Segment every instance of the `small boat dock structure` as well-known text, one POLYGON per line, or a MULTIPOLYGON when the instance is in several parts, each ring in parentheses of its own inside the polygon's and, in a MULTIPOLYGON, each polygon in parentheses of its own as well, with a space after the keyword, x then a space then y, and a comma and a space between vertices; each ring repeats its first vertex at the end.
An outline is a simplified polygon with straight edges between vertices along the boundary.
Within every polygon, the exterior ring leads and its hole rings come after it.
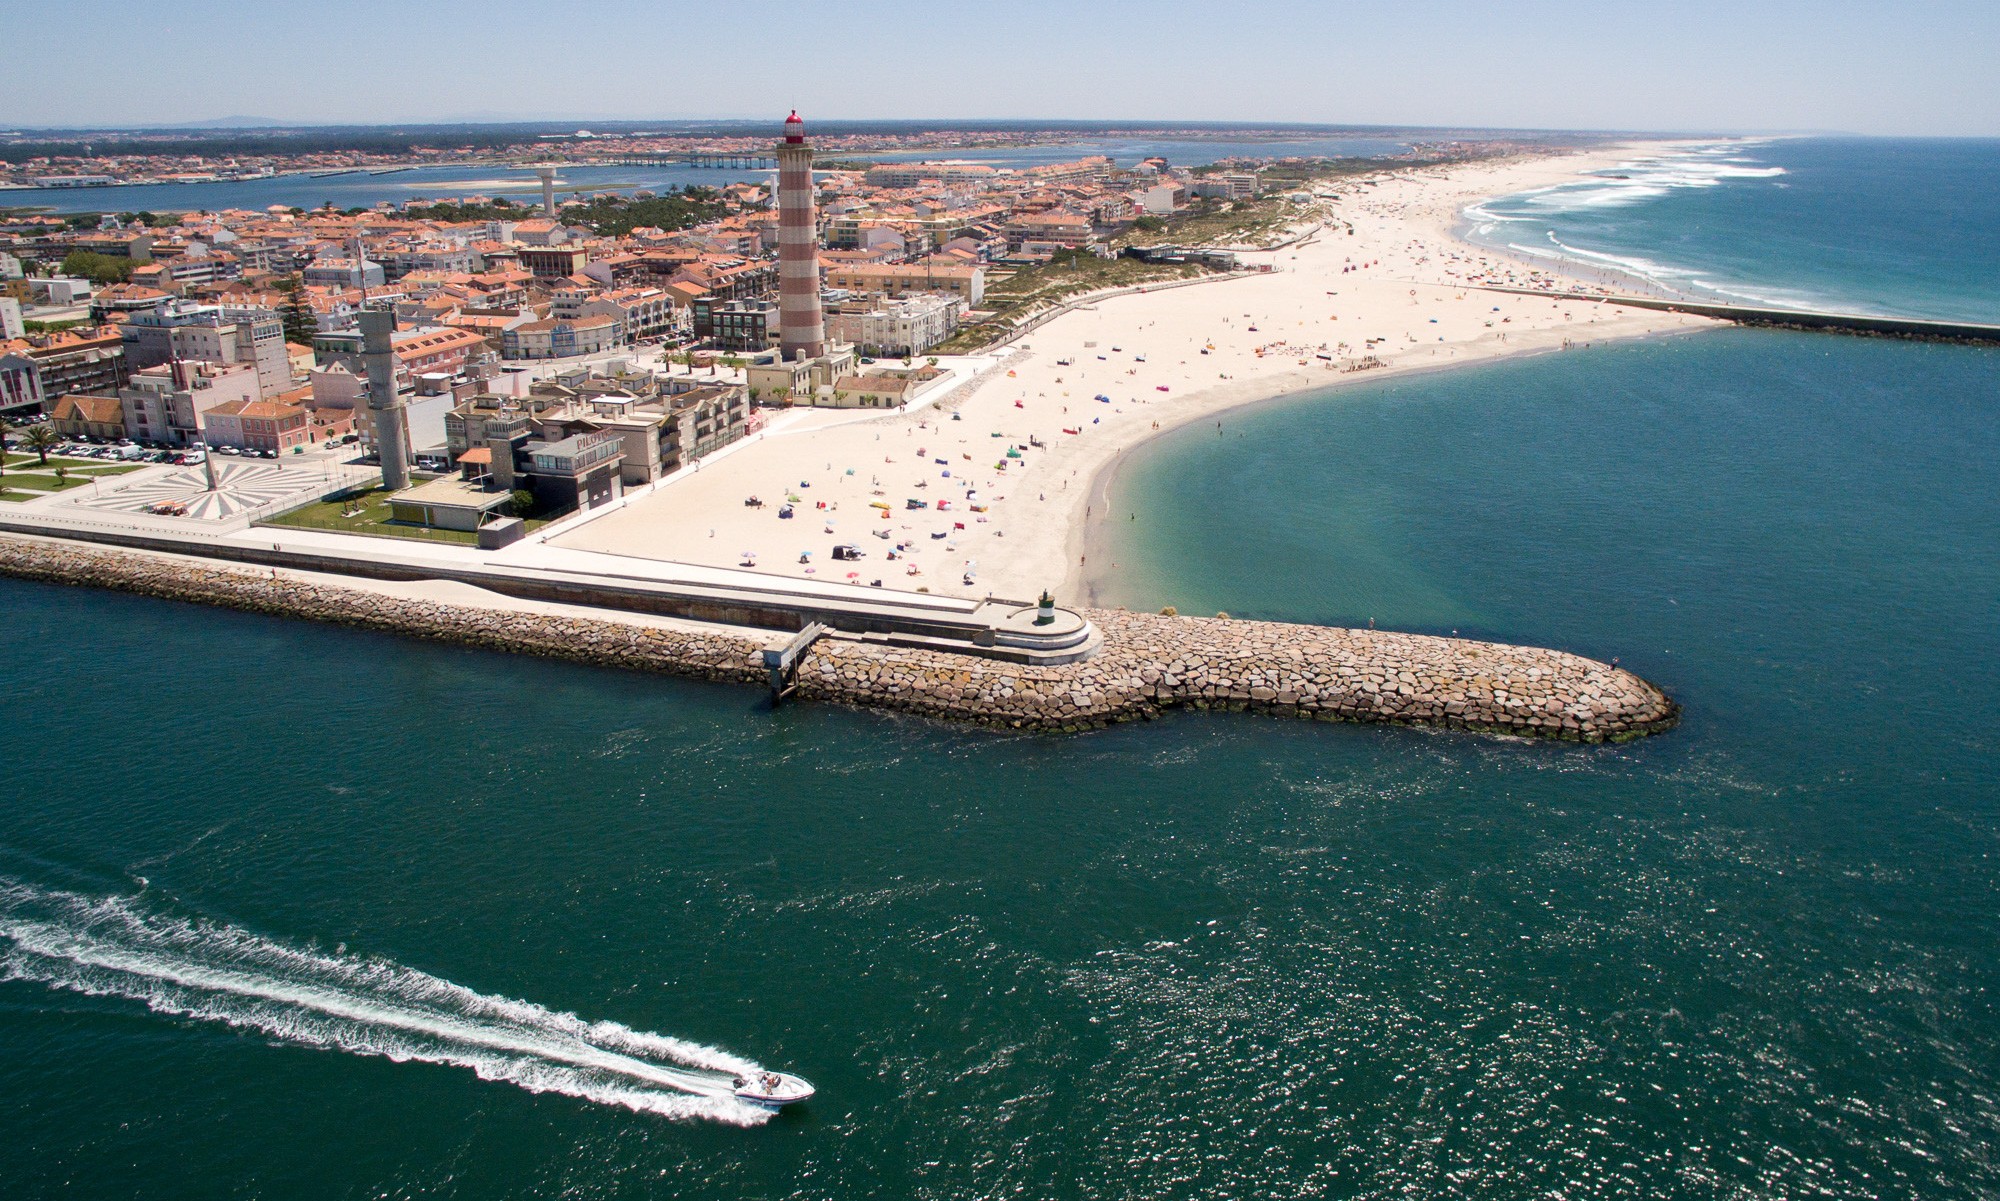
POLYGON ((823 623, 811 622, 782 647, 766 648, 762 653, 763 661, 770 675, 770 685, 773 703, 781 703, 795 688, 795 680, 799 660, 813 643, 831 631, 823 623))
POLYGON ((1682 313, 1729 321, 1738 325, 1926 341, 1988 345, 2000 344, 2000 325, 1707 303, 1634 296, 1589 294, 1494 286, 1486 286, 1482 290, 1580 303, 1607 303, 1671 313, 1682 313))

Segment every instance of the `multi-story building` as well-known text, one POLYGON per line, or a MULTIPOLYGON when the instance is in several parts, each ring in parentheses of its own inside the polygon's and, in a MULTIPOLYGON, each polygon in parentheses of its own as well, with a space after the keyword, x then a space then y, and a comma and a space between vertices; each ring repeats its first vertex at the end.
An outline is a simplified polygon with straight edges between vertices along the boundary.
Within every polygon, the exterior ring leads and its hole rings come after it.
POLYGON ((160 258, 132 270, 128 279, 134 284, 180 293, 188 289, 239 279, 242 273, 241 262, 234 253, 204 249, 199 253, 181 253, 169 258, 160 258))
POLYGON ((762 351, 778 341, 779 310, 775 302, 764 300, 720 300, 707 296, 694 298, 691 307, 693 334, 697 340, 712 341, 718 348, 734 351, 762 351))
POLYGON ((1111 160, 1105 156, 1090 156, 1083 159, 1062 163, 1048 164, 1027 168, 1021 174, 1043 185, 1087 183, 1105 179, 1110 175, 1112 168, 1111 160))
POLYGON ((572 245, 543 246, 521 246, 518 251, 518 263, 536 277, 545 279, 566 277, 582 271, 589 261, 588 251, 582 247, 572 245))
POLYGON ((925 292, 860 308, 850 308, 828 314, 828 333, 835 340, 851 343, 863 355, 900 356, 921 354, 948 339, 956 329, 966 303, 956 296, 925 292))
POLYGON ((1200 177, 1194 182, 1193 192, 1196 196, 1221 198, 1233 200, 1254 198, 1260 190, 1260 179, 1255 173, 1211 173, 1200 177))
POLYGON ((303 447, 311 440, 307 410, 300 405, 267 400, 233 400, 205 409, 203 416, 205 442, 212 447, 229 446, 243 449, 284 454, 296 447, 303 447))
POLYGON ((14 414, 40 412, 49 398, 68 394, 112 395, 126 382, 128 370, 122 338, 116 329, 103 327, 81 331, 32 335, 6 344, 0 359, 0 413, 14 414))
POLYGON ((169 293, 155 288, 126 283, 112 285, 98 291, 93 298, 90 311, 94 319, 102 321, 118 314, 120 320, 132 314, 155 311, 173 299, 169 293))
POLYGON ((742 437, 748 427, 749 405, 742 385, 680 380, 653 381, 650 377, 642 381, 587 380, 582 395, 576 389, 546 385, 549 390, 521 398, 479 395, 460 403, 445 417, 446 449, 470 474, 505 473, 489 448, 500 442, 522 448, 533 438, 551 441, 579 433, 607 433, 620 440, 620 474, 626 488, 648 483, 742 437), (592 389, 589 384, 628 383, 634 391, 592 389))
POLYGON ((1077 213, 1058 210, 1018 214, 1005 224, 1004 231, 1011 249, 1028 253, 1043 252, 1053 249, 1071 249, 1083 247, 1095 240, 1095 230, 1089 218, 1077 213))
POLYGON ((126 353, 135 370, 176 360, 254 364, 262 393, 273 396, 292 387, 291 359, 286 349, 282 317, 271 310, 179 302, 165 303, 149 311, 131 313, 122 327, 126 353))
POLYGON ((1187 202, 1186 188, 1177 182, 1156 183, 1143 190, 1138 197, 1138 205, 1145 213, 1155 215, 1170 215, 1185 207, 1187 202))
POLYGON ((126 436, 140 441, 179 446, 202 444, 207 413, 221 404, 258 401, 260 393, 255 366, 249 363, 228 363, 176 361, 140 370, 132 376, 129 386, 118 390, 126 436))
POLYGON ((382 264, 364 259, 333 257, 321 257, 307 264, 302 270, 303 283, 308 286, 343 288, 371 288, 383 286, 388 281, 382 264))
POLYGON ((552 298, 551 316, 564 321, 604 315, 613 318, 619 328, 614 341, 618 344, 661 335, 673 329, 677 322, 677 310, 669 293, 662 288, 633 287, 604 291, 566 289, 555 293, 552 298))
POLYGON ((392 345, 400 372, 413 376, 428 374, 455 374, 462 370, 471 358, 487 348, 486 340, 476 331, 454 328, 420 328, 397 331, 392 338, 392 345))
POLYGON ((614 348, 620 344, 620 326, 615 318, 602 315, 581 317, 571 320, 552 319, 525 323, 505 331, 503 338, 503 357, 509 359, 542 359, 563 358, 596 353, 614 348))
POLYGON ((926 181, 935 181, 946 186, 984 186, 994 182, 998 174, 995 168, 980 164, 948 162, 927 163, 914 162, 910 163, 883 163, 870 166, 863 179, 871 187, 894 189, 916 188, 926 181))
POLYGON ((827 270, 827 287, 894 298, 923 293, 940 293, 958 297, 967 308, 976 307, 984 296, 985 268, 975 265, 949 265, 927 262, 915 264, 849 264, 832 266, 827 270))
POLYGON ((374 250, 375 260, 380 263, 387 281, 394 281, 417 271, 454 272, 469 272, 473 270, 476 254, 466 246, 450 243, 427 243, 418 245, 395 246, 374 250))

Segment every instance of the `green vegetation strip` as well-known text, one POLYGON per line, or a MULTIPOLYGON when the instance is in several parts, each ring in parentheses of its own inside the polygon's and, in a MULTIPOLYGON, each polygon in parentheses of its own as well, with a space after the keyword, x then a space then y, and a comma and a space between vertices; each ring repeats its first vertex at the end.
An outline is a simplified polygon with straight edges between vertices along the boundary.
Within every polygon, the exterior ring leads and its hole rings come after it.
MULTIPOLYGON (((371 536, 404 538, 472 545, 477 543, 477 535, 471 531, 444 530, 393 521, 388 501, 390 492, 378 486, 364 493, 340 499, 318 501, 258 523, 263 526, 312 529, 371 536)), ((549 524, 546 518, 529 518, 523 523, 529 532, 549 524)))
POLYGON ((1151 283, 1194 278, 1213 273, 1208 269, 1194 264, 1148 264, 1135 259, 1104 259, 1087 252, 1065 252, 1057 255, 1049 264, 1019 272, 989 289, 981 305, 994 314, 987 320, 961 328, 954 337, 935 349, 940 354, 969 353, 1008 333, 1023 318, 1072 297, 1094 292, 1151 283))
POLYGON ((54 475, 10 472, 0 478, 0 485, 10 490, 23 489, 30 489, 42 492, 53 492, 78 486, 86 482, 73 475, 66 482, 58 481, 54 475))
MULTIPOLYGON (((603 236, 622 237, 639 228, 650 227, 673 231, 716 220, 726 215, 727 208, 713 189, 694 187, 648 198, 617 196, 596 197, 584 205, 560 209, 558 216, 563 224, 587 226, 603 236)), ((503 198, 488 204, 445 203, 408 208, 402 215, 418 220, 457 222, 496 220, 524 221, 540 215, 539 207, 510 203, 503 198)))
POLYGON ((78 473, 101 475, 117 474, 138 470, 148 464, 115 464, 100 460, 51 455, 45 465, 33 454, 8 455, 5 461, 5 469, 10 472, 22 468, 28 468, 38 471, 51 471, 57 467, 67 468, 73 475, 78 473))

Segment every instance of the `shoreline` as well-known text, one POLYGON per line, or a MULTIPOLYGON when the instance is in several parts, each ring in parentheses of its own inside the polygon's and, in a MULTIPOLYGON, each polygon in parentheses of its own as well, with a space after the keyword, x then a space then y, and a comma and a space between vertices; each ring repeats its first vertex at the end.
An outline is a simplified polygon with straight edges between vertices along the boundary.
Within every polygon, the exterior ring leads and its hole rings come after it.
POLYGON ((1703 318, 1616 308, 1584 301, 1477 292, 1478 283, 1586 286, 1565 276, 1522 265, 1455 236, 1463 208, 1477 200, 1550 185, 1676 142, 1651 140, 1601 148, 1358 177, 1322 188, 1332 216, 1298 227, 1302 238, 1282 248, 1240 253, 1245 267, 1223 288, 1165 287, 1088 300, 980 359, 991 366, 974 385, 919 411, 800 418, 693 474, 549 540, 552 546, 759 571, 969 597, 1056 594, 1060 604, 1080 602, 1103 585, 1086 571, 1101 533, 1092 529, 1119 459, 1163 432, 1245 406, 1376 378, 1499 360, 1582 342, 1720 325, 1703 318), (750 496, 793 500, 795 520, 743 505, 750 496), (829 548, 842 542, 863 549, 860 563, 830 561, 829 548))
MULTIPOLYGON (((1302 391, 1280 390, 1264 396, 1240 400, 1155 431, 1123 447, 1101 466, 1086 491, 1093 510, 1102 505, 1103 513, 1085 520, 1078 530, 1079 561, 1063 584, 1065 594, 1078 596, 1082 604, 1100 608, 1104 602, 1098 591, 1109 579, 1110 566, 1103 563, 1104 553, 1111 548, 1109 513, 1117 475, 1133 452, 1142 450, 1204 418, 1214 418, 1291 399, 1306 400, 1333 399, 1338 393, 1382 379, 1405 379, 1514 362, 1565 351, 1562 346, 1540 346, 1478 360, 1417 366, 1391 373, 1367 373, 1360 379, 1314 384, 1302 391), (1083 559, 1098 559, 1100 566, 1090 569, 1083 559)), ((1705 326, 1686 329, 1645 330, 1608 337, 1605 341, 1636 342, 1652 339, 1698 335, 1722 326, 1705 326)))

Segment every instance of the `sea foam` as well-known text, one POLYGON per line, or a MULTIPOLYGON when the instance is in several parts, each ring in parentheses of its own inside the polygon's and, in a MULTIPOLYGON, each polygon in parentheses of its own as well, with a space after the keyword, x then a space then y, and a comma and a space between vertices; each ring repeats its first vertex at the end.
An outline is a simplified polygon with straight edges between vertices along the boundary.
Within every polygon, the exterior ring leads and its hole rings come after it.
POLYGON ((0 877, 0 978, 34 982, 87 995, 128 998, 162 1014, 229 1025, 297 1045, 467 1068, 483 1079, 677 1119, 756 1125, 769 1114, 735 1100, 731 1076, 761 1070, 758 1064, 714 1047, 487 994, 388 960, 288 946, 235 926, 158 912, 132 897, 95 897, 43 888, 0 877))

